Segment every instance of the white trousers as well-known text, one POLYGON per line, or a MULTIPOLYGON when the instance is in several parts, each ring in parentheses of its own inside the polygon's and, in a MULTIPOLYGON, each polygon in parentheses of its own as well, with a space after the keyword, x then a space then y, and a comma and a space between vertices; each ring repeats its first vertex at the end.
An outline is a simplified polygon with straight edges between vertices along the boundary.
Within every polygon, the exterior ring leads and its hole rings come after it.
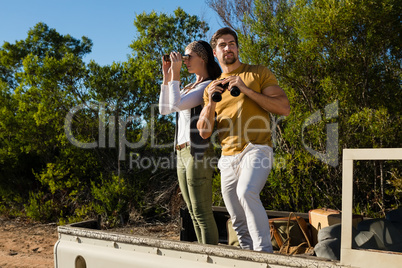
POLYGON ((231 218, 233 227, 237 234, 241 248, 258 251, 273 252, 269 227, 268 217, 260 199, 260 193, 265 184, 272 167, 273 155, 273 151, 270 146, 264 145, 248 144, 244 150, 240 153, 235 155, 227 156, 222 155, 218 163, 218 167, 221 173, 221 185, 222 193, 225 205, 231 218))

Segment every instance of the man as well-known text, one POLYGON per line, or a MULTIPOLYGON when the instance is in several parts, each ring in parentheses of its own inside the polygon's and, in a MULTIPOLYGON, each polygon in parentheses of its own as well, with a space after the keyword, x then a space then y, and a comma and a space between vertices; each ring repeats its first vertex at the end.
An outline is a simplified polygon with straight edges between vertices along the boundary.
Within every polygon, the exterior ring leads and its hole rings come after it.
POLYGON ((239 52, 237 34, 229 28, 225 27, 217 31, 211 39, 211 45, 223 71, 221 77, 211 83, 204 91, 204 106, 197 124, 201 137, 205 139, 212 135, 216 114, 217 129, 222 148, 222 155, 218 164, 221 174, 221 185, 223 198, 232 221, 233 227, 237 234, 241 248, 259 251, 273 252, 270 235, 268 218, 259 196, 264 186, 272 166, 273 154, 270 127, 270 113, 287 116, 290 112, 289 102, 285 93, 278 85, 275 76, 265 67, 240 63, 238 56, 239 52), (235 85, 242 93, 236 97, 231 96, 230 91, 235 85), (211 97, 213 93, 221 93, 222 98, 221 102, 214 102, 211 97), (228 90, 224 89, 224 85, 228 85, 228 90))

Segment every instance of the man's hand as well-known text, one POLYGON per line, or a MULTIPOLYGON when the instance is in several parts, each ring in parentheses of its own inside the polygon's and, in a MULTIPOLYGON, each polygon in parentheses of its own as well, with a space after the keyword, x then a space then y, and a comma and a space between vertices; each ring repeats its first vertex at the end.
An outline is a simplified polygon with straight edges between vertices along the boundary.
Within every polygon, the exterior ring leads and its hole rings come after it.
POLYGON ((209 102, 215 102, 212 99, 212 97, 213 93, 218 92, 216 93, 222 94, 222 93, 227 90, 225 89, 220 86, 221 84, 221 80, 216 80, 212 82, 211 82, 207 90, 209 97, 209 102))
POLYGON ((243 92, 249 88, 244 84, 244 83, 242 79, 238 76, 231 76, 222 80, 221 81, 222 84, 228 84, 228 89, 231 90, 234 86, 238 87, 241 93, 245 93, 243 92))

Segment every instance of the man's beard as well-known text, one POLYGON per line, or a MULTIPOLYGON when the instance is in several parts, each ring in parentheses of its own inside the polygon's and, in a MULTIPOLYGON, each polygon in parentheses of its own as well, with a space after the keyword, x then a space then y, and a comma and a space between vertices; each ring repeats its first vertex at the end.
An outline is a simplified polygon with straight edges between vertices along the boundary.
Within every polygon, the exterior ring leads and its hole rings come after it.
POLYGON ((230 65, 234 64, 237 60, 237 58, 235 54, 234 53, 230 53, 233 55, 233 57, 228 59, 224 57, 228 54, 230 54, 228 53, 224 56, 223 57, 223 63, 226 65, 230 65))

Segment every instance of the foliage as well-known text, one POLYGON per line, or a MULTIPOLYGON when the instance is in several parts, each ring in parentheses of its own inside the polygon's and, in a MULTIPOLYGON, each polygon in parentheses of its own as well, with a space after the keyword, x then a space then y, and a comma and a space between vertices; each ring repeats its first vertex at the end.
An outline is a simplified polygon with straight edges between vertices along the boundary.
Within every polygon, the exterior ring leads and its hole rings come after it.
MULTIPOLYGON (((16 217, 21 211, 31 219, 43 221, 56 221, 62 223, 100 217, 109 227, 127 221, 131 211, 140 214, 147 210, 150 217, 161 212, 164 205, 154 201, 154 188, 164 184, 174 185, 175 178, 172 163, 159 166, 145 165, 143 159, 148 160, 165 158, 171 160, 172 143, 174 132, 172 117, 160 117, 157 112, 158 95, 161 78, 161 55, 173 49, 183 51, 186 43, 204 37, 208 29, 205 23, 177 8, 174 16, 154 13, 137 15, 134 23, 138 30, 138 35, 132 44, 133 54, 127 62, 115 63, 109 66, 99 66, 96 62, 84 63, 82 58, 91 51, 92 43, 86 36, 78 40, 68 35, 64 36, 41 22, 28 32, 28 37, 13 44, 6 42, 0 50, 0 100, 3 104, 0 113, 0 201, 0 211, 16 217)), ((187 72, 183 72, 183 83, 191 79, 187 72)))
POLYGON ((112 176, 111 180, 105 180, 101 177, 99 183, 92 181, 91 185, 92 193, 94 200, 94 210, 97 214, 102 216, 106 221, 106 225, 112 226, 116 225, 118 220, 122 222, 127 222, 129 215, 129 207, 131 195, 131 190, 128 186, 124 181, 124 179, 117 176, 112 176), (119 216, 123 218, 119 219, 119 216))
MULTIPOLYGON (((92 44, 90 40, 84 37, 80 41, 69 36, 62 36, 42 22, 29 31, 27 39, 11 44, 6 42, 0 51, 0 55, 2 70, 1 81, 2 103, 5 103, 0 114, 1 129, 0 139, 1 149, 0 158, 5 167, 0 170, 0 184, 1 192, 22 197, 16 200, 23 201, 31 200, 31 204, 25 207, 35 209, 35 198, 39 200, 47 194, 40 190, 40 183, 35 178, 35 174, 42 172, 46 167, 47 163, 55 162, 62 153, 66 145, 63 126, 65 114, 74 101, 74 92, 80 85, 80 81, 85 75, 85 69, 81 57, 90 51, 92 44)), ((17 210, 23 204, 15 203, 12 198, 9 205, 17 210)), ((51 201, 46 207, 51 207, 51 201)))

